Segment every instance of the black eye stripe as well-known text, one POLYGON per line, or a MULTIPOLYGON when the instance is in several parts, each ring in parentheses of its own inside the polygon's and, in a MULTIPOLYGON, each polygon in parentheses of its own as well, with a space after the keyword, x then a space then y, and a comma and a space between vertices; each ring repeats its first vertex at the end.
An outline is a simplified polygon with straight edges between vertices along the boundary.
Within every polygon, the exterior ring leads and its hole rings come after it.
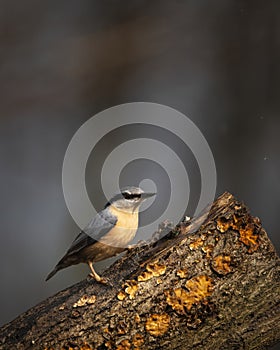
POLYGON ((124 194, 123 192, 123 197, 126 199, 128 199, 141 198, 141 194, 132 194, 125 192, 124 194))

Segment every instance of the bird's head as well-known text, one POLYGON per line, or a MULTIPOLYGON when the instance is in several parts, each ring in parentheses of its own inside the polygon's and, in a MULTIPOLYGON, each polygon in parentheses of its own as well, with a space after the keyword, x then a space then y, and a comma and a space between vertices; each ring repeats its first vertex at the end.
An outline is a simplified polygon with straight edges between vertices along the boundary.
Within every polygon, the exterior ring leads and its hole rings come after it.
POLYGON ((154 196, 157 193, 152 193, 144 192, 141 188, 132 186, 130 187, 126 187, 122 189, 120 193, 113 197, 106 206, 112 205, 118 209, 120 210, 129 211, 134 211, 139 208, 139 207, 144 201, 150 197, 154 196))

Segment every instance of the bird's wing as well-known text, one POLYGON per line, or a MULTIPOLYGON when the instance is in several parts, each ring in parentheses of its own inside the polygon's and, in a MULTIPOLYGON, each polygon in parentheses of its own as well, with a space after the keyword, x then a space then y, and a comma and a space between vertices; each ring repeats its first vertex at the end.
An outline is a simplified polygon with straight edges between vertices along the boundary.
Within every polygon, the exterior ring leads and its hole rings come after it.
POLYGON ((104 236, 108 232, 115 226, 117 221, 117 217, 111 214, 108 208, 106 208, 95 216, 84 229, 80 233, 72 243, 72 244, 65 255, 70 255, 76 253, 82 249, 94 243, 104 236))

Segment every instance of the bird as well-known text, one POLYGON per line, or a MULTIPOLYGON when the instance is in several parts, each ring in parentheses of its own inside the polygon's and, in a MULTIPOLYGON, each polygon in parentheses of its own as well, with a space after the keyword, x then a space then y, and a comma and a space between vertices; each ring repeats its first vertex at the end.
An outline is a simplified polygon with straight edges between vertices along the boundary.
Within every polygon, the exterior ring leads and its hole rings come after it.
POLYGON ((129 243, 132 241, 136 234, 139 222, 139 207, 148 198, 157 194, 153 193, 144 192, 141 188, 132 186, 123 188, 121 192, 112 197, 107 203, 102 211, 99 212, 78 235, 72 243, 70 247, 51 272, 47 276, 46 281, 55 275, 58 271, 75 264, 84 263, 88 264, 91 271, 89 276, 93 278, 98 282, 106 284, 107 280, 97 274, 93 266, 93 263, 112 257, 126 250, 129 243))

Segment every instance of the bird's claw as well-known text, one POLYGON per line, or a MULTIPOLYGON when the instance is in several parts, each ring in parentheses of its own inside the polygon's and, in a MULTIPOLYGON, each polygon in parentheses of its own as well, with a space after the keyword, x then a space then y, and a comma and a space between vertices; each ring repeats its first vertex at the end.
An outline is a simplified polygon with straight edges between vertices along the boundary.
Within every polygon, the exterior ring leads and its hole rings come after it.
POLYGON ((100 278, 97 278, 94 274, 90 273, 89 272, 88 278, 89 276, 92 280, 92 278, 97 282, 105 285, 109 285, 112 286, 112 285, 106 278, 98 276, 100 278))

